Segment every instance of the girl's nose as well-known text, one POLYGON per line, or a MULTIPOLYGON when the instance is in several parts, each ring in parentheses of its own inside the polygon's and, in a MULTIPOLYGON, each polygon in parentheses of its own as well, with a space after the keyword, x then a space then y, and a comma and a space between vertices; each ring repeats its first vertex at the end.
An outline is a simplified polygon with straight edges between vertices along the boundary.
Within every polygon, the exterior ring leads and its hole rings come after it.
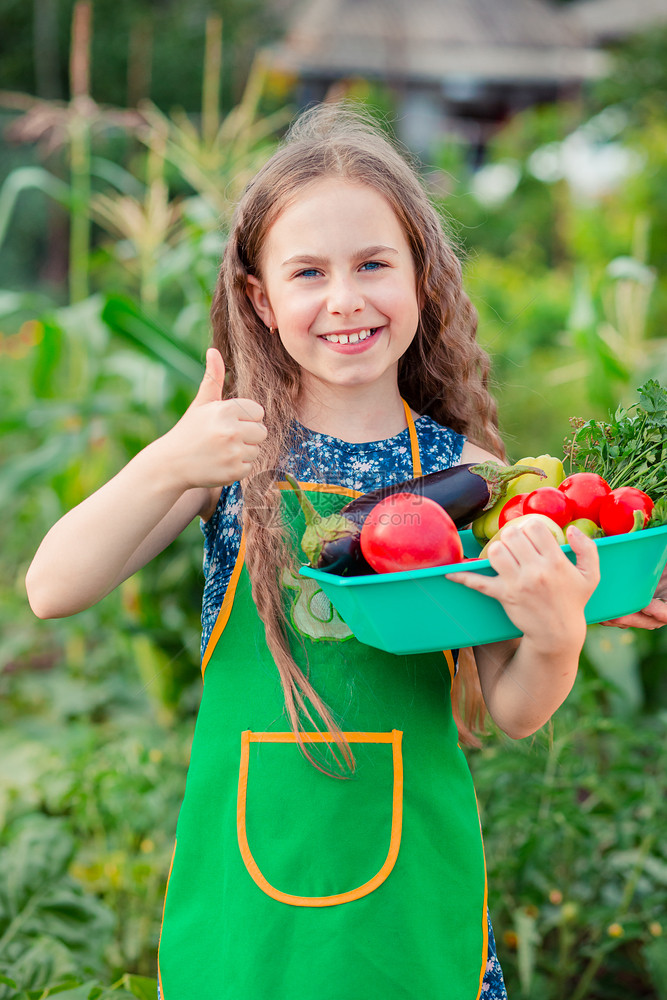
POLYGON ((347 278, 341 278, 332 282, 330 286, 327 301, 327 309, 330 314, 350 315, 365 308, 365 301, 360 291, 353 281, 347 278))

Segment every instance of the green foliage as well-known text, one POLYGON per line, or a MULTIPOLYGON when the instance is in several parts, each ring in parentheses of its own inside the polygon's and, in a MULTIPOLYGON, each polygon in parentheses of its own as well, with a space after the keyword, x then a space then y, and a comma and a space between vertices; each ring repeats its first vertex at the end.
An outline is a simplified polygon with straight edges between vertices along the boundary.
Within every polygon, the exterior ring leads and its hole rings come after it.
POLYGON ((141 656, 154 647, 146 635, 125 635, 108 626, 98 638, 106 648, 101 650, 82 627, 76 634, 52 636, 49 651, 9 661, 0 679, 3 702, 0 744, 3 766, 0 778, 0 818, 5 846, 0 854, 3 882, 12 892, 0 910, 0 970, 25 987, 47 986, 62 976, 132 969, 145 976, 154 973, 161 907, 185 777, 192 726, 187 704, 178 714, 160 699, 160 669, 165 669, 164 655, 144 665, 141 656), (8 931, 3 921, 8 911, 12 922, 8 931))
POLYGON ((594 97, 601 107, 613 104, 624 104, 640 119, 653 108, 664 107, 667 100, 667 66, 664 53, 667 48, 667 28, 656 24, 651 30, 632 37, 623 44, 616 47, 615 58, 615 72, 599 82, 594 89, 594 97))
MULTIPOLYGON (((257 45, 274 39, 282 27, 280 20, 263 0, 227 0, 223 3, 166 1, 158 5, 146 0, 95 0, 93 13, 92 94, 102 104, 125 106, 132 86, 128 76, 132 45, 136 46, 150 85, 149 97, 165 111, 178 105, 192 112, 200 107, 206 17, 218 12, 224 19, 224 77, 221 88, 224 106, 231 107, 237 99, 257 45)), ((3 0, 0 51, 3 87, 60 99, 67 97, 67 75, 70 29, 75 0, 47 0, 35 5, 3 0)))
POLYGON ((439 161, 448 172, 441 207, 450 217, 465 255, 465 285, 479 312, 479 339, 492 358, 501 423, 511 453, 528 453, 535 448, 528 435, 539 424, 545 450, 561 448, 562 411, 566 409, 602 419, 621 402, 629 403, 638 385, 652 375, 667 380, 667 245, 663 221, 667 213, 667 121, 663 107, 651 106, 640 121, 624 106, 590 112, 585 105, 560 105, 522 112, 491 142, 482 171, 470 172, 452 147, 441 150, 439 161), (621 170, 621 180, 602 184, 604 168, 621 170), (454 161, 458 177, 449 172, 454 161))
POLYGON ((83 981, 80 977, 67 977, 51 986, 35 989, 22 989, 17 982, 10 977, 0 976, 0 986, 4 985, 6 988, 3 1000, 44 1000, 57 995, 62 1000, 134 1000, 155 1000, 157 993, 157 979, 125 974, 108 989, 98 980, 87 979, 83 981))
POLYGON ((0 950, 3 974, 28 988, 38 989, 78 969, 81 965, 100 964, 100 953, 109 938, 113 919, 111 911, 93 896, 84 893, 67 872, 74 850, 74 841, 54 820, 22 826, 18 830, 6 829, 3 836, 11 838, 0 854, 0 950))
POLYGON ((637 638, 597 626, 590 628, 583 668, 572 695, 547 727, 533 738, 513 745, 499 739, 471 755, 485 834, 492 915, 510 994, 523 997, 543 996, 559 1000, 613 1000, 633 996, 662 996, 661 970, 665 959, 667 853, 660 832, 665 826, 665 710, 636 722, 642 701, 637 638))

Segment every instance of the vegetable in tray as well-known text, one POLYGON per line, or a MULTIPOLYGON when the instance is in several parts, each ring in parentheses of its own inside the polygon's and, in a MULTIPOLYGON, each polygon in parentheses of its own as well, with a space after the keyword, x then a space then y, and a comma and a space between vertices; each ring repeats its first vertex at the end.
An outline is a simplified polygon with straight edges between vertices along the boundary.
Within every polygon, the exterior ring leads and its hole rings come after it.
MULTIPOLYGON (((499 535, 539 520, 549 529, 569 560, 576 561, 565 535, 572 524, 596 541, 601 577, 583 612, 587 623, 605 622, 637 612, 652 602, 667 560, 667 392, 653 379, 640 389, 640 401, 635 406, 617 410, 609 422, 574 420, 572 439, 568 441, 564 459, 571 467, 568 475, 560 458, 548 454, 521 461, 534 467, 532 474, 508 466, 502 495, 475 508, 474 504, 455 521, 437 515, 413 489, 429 477, 361 496, 331 518, 306 517, 307 526, 302 545, 312 563, 299 571, 318 585, 360 642, 400 655, 481 645, 521 636, 501 602, 457 582, 458 570, 489 576, 495 571, 485 556, 499 535), (418 510, 423 505, 416 536, 407 530, 408 515, 418 510), (458 530, 472 521, 472 530, 458 530), (359 521, 347 515, 356 511, 359 521)), ((470 490, 471 470, 457 467, 435 475, 445 493, 470 490)))
POLYGON ((639 400, 627 408, 619 406, 608 422, 593 419, 571 418, 572 435, 565 442, 565 454, 572 471, 595 473, 601 476, 613 490, 619 487, 634 487, 648 495, 655 505, 649 526, 667 524, 667 391, 656 379, 650 379, 638 389, 639 400))
POLYGON ((348 577, 449 565, 474 557, 464 556, 458 529, 470 526, 484 557, 488 546, 512 521, 516 527, 536 516, 544 519, 561 545, 570 524, 594 538, 625 534, 667 524, 667 391, 653 378, 639 388, 639 401, 627 408, 619 407, 608 422, 571 418, 572 436, 565 441, 565 461, 569 462, 570 474, 566 476, 563 460, 548 454, 524 458, 511 467, 494 462, 461 465, 363 494, 332 515, 321 518, 291 475, 285 477, 297 494, 307 522, 301 545, 313 568, 348 577))
MULTIPOLYGON (((505 495, 511 481, 531 472, 536 482, 547 475, 540 467, 527 464, 505 467, 495 462, 464 464, 389 486, 364 494, 350 502, 338 513, 322 518, 304 495, 295 479, 289 474, 285 475, 286 482, 295 490, 305 516, 307 526, 301 544, 311 566, 343 575, 360 575, 374 571, 362 553, 361 533, 365 520, 378 503, 396 494, 409 494, 414 498, 425 498, 433 501, 447 513, 457 528, 465 526, 505 495)), ((405 532, 395 542, 403 547, 406 543, 405 532)), ((366 532, 367 543, 370 543, 370 533, 366 532)))
POLYGON ((395 493, 386 497, 375 505, 364 520, 360 535, 361 552, 371 568, 377 572, 395 572, 456 563, 463 559, 463 546, 457 527, 447 511, 432 499, 409 493, 395 493))

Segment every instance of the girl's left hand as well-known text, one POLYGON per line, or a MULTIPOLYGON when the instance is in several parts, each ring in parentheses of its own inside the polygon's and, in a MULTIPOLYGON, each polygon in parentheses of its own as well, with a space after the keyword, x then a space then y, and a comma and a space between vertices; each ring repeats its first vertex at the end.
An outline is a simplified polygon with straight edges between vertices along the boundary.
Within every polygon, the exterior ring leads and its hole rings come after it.
POLYGON ((568 528, 567 539, 576 557, 576 565, 569 560, 547 527, 538 521, 520 527, 508 526, 497 541, 490 545, 487 554, 490 564, 498 575, 494 577, 465 572, 457 573, 450 578, 484 594, 499 600, 511 621, 526 637, 530 636, 538 645, 553 644, 557 647, 583 642, 586 626, 583 610, 600 579, 598 551, 595 543, 576 528, 568 528))
POLYGON ((667 623, 667 565, 662 574, 654 595, 647 607, 635 613, 600 623, 604 625, 625 628, 633 627, 650 630, 660 628, 667 623))

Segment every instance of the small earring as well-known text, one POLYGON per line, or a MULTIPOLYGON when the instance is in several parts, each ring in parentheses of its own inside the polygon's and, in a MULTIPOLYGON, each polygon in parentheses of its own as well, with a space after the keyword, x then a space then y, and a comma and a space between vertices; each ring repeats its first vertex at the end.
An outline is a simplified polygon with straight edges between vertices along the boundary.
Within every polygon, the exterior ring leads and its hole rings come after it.
POLYGON ((270 326, 269 329, 269 333, 272 335, 277 332, 277 328, 272 326, 270 326))

